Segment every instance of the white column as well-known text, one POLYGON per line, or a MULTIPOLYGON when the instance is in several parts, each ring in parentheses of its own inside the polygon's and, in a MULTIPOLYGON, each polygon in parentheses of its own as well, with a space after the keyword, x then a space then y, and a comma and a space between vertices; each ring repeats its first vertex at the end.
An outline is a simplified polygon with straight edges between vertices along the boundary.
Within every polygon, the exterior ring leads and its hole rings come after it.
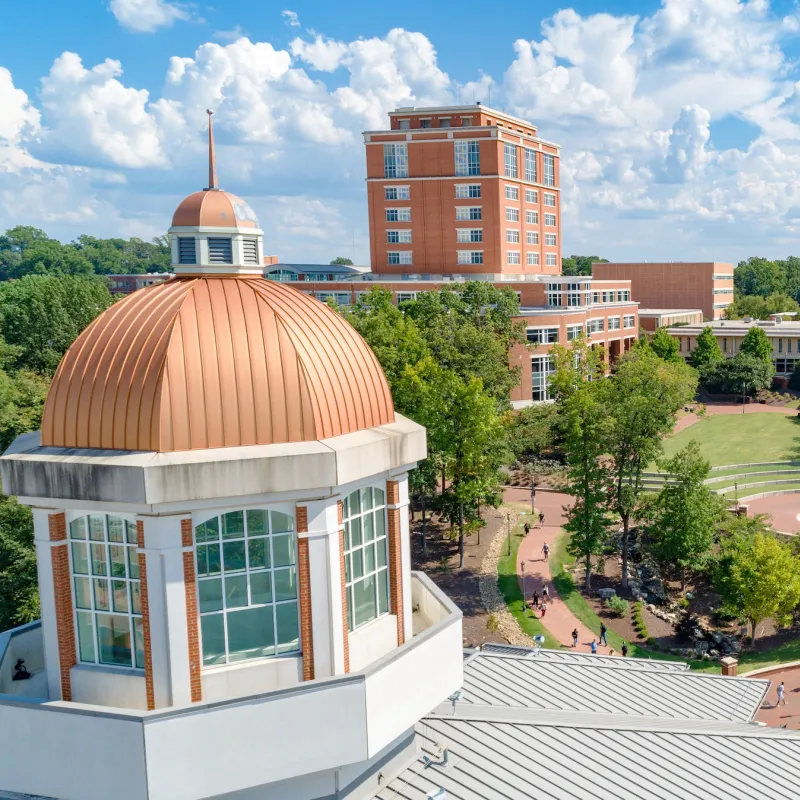
POLYGON ((52 547, 57 546, 68 547, 69 543, 54 543, 50 541, 49 522, 48 518, 50 514, 57 513, 57 509, 32 508, 34 529, 34 539, 36 554, 43 644, 48 686, 48 695, 51 700, 61 700, 61 677, 52 562, 52 547))
POLYGON ((190 705, 191 701, 186 597, 181 530, 181 520, 190 517, 189 513, 171 516, 141 516, 137 518, 143 522, 150 615, 150 631, 154 694, 156 708, 190 705))
POLYGON ((344 674, 344 641, 339 532, 342 526, 338 522, 337 497, 304 503, 308 514, 308 532, 298 536, 307 536, 309 543, 309 566, 311 591, 312 628, 315 678, 327 677, 344 674))
POLYGON ((403 599, 404 641, 409 643, 413 634, 412 605, 411 570, 411 549, 409 515, 409 500, 408 477, 407 472, 391 478, 398 481, 399 495, 398 507, 400 514, 401 551, 402 565, 402 585, 403 599))

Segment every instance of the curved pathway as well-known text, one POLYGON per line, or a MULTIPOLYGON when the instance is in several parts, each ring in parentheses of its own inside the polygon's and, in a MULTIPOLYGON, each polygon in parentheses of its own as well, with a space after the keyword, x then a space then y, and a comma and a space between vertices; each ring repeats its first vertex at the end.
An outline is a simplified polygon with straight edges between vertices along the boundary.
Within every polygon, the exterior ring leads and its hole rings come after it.
POLYGON ((800 664, 792 667, 777 668, 773 670, 761 672, 752 676, 753 678, 768 679, 773 683, 763 704, 756 717, 758 721, 774 727, 786 726, 791 729, 800 730, 800 664), (786 692, 786 705, 776 706, 776 690, 778 685, 782 680, 785 684, 786 692))
MULTIPOLYGON (((762 513, 768 514, 772 519, 775 529, 782 532, 794 534, 800 532, 800 493, 776 495, 750 500, 742 501, 748 506, 748 515, 752 516, 762 513)), ((767 491, 770 487, 762 487, 767 491)), ((776 489, 781 488, 776 485, 776 489)))

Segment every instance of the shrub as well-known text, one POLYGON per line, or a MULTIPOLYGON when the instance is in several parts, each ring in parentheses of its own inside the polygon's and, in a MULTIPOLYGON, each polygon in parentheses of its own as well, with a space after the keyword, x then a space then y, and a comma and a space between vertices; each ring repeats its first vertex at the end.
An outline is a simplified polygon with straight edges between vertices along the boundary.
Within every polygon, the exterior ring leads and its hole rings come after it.
POLYGON ((495 614, 490 614, 486 624, 487 630, 492 631, 490 632, 495 632, 499 630, 499 624, 495 614))
POLYGON ((615 595, 607 598, 605 605, 616 617, 623 617, 629 612, 629 605, 628 601, 615 595))
POLYGON ((678 600, 678 604, 680 608, 686 609, 689 607, 690 603, 689 599, 686 597, 682 597, 678 600))

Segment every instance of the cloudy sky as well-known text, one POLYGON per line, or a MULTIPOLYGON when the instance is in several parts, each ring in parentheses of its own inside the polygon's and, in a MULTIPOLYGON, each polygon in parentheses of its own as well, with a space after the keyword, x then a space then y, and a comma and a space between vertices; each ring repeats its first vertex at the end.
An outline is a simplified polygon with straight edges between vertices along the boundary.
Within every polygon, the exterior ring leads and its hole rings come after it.
POLYGON ((66 241, 80 234, 151 237, 163 233, 180 198, 205 185, 205 108, 214 108, 220 184, 250 201, 266 231, 266 249, 287 261, 324 261, 341 254, 367 264, 368 254, 362 131, 386 127, 386 112, 398 106, 482 101, 532 120, 544 138, 562 144, 563 252, 630 260, 739 260, 755 254, 777 257, 800 253, 800 10, 789 0, 668 0, 648 2, 582 0, 560 7, 537 0, 491 8, 476 0, 410 0, 400 5, 351 0, 344 4, 307 0, 287 6, 267 0, 173 2, 169 0, 28 0, 3 6, 4 37, 0 55, 0 230, 18 224, 33 224, 66 241))

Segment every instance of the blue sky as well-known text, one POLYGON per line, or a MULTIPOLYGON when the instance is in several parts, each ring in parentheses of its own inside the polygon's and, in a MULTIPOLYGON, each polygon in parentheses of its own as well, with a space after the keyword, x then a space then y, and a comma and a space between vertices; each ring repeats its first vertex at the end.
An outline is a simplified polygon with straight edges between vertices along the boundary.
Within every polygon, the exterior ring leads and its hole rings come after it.
POLYGON ((5 29, 36 32, 36 36, 6 36, 0 57, 0 228, 34 223, 65 240, 82 233, 150 237, 163 232, 180 197, 204 184, 203 109, 215 107, 221 184, 249 199, 265 228, 268 250, 287 260, 327 260, 340 254, 368 260, 362 131, 383 126, 387 111, 398 105, 445 103, 476 97, 533 120, 543 137, 563 145, 563 251, 622 259, 740 259, 758 253, 778 258, 795 252, 800 215, 800 12, 786 0, 664 0, 657 2, 530 3, 499 7, 487 19, 485 2, 409 2, 404 4, 292 2, 184 3, 167 0, 32 0, 3 7, 5 29))

